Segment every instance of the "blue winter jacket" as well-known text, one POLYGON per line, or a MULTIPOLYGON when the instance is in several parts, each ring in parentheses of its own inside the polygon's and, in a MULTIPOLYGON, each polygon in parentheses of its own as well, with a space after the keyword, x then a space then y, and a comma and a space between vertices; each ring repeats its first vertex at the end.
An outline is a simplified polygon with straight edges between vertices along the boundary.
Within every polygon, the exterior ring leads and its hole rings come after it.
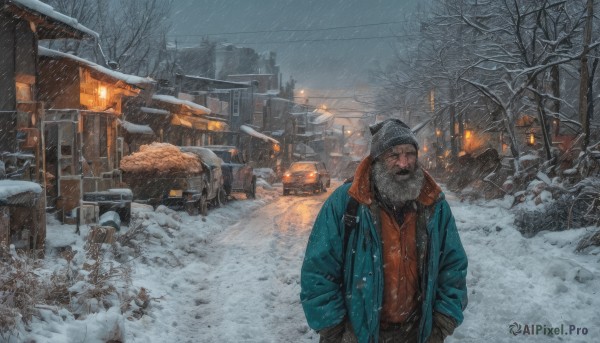
MULTIPOLYGON (((358 225, 350 234, 345 256, 342 256, 344 233, 343 215, 349 198, 348 191, 350 184, 344 184, 333 192, 322 207, 316 219, 309 240, 301 272, 301 301, 309 326, 316 331, 339 324, 345 317, 349 318, 359 343, 377 343, 383 294, 383 283, 382 246, 380 237, 372 219, 372 214, 368 206, 361 204, 358 210, 358 225)), ((433 321, 433 311, 442 313, 455 319, 458 326, 463 320, 463 311, 467 304, 466 274, 467 268, 467 258, 459 237, 453 216, 444 195, 440 193, 427 224, 427 233, 428 237, 425 273, 421 286, 423 299, 419 331, 419 342, 426 342, 431 333, 433 321)))

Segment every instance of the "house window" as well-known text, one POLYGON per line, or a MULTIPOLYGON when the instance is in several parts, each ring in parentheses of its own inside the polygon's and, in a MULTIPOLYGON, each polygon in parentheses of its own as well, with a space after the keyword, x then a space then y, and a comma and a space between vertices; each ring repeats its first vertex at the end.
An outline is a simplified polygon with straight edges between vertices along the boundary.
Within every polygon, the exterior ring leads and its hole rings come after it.
POLYGON ((232 94, 233 94, 232 105, 232 115, 235 116, 239 116, 240 106, 240 92, 239 90, 235 90, 232 94))
POLYGON ((33 101, 32 91, 32 87, 30 84, 21 82, 16 82, 16 100, 19 102, 24 102, 33 101))

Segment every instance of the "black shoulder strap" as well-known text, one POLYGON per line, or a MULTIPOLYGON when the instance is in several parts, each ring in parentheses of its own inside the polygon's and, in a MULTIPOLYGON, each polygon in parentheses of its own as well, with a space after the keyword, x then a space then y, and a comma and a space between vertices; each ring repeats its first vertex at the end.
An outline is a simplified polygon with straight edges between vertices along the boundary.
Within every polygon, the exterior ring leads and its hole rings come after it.
POLYGON ((358 223, 359 218, 357 215, 359 203, 354 197, 350 196, 346 208, 343 218, 344 226, 344 240, 342 249, 343 255, 341 256, 345 256, 346 250, 348 243, 350 234, 356 227, 358 223))

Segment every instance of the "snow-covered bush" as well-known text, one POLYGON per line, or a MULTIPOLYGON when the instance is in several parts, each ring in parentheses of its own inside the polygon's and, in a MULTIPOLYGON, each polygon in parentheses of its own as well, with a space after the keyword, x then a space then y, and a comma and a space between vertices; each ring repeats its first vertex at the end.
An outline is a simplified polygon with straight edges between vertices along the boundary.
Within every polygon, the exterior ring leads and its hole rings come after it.
MULTIPOLYGON (((557 200, 543 207, 533 210, 527 207, 519 210, 515 218, 515 224, 521 233, 528 237, 533 236, 539 232, 544 230, 553 231, 558 231, 595 225, 600 224, 600 179, 596 178, 585 178, 574 187, 560 195, 557 200)), ((547 185, 543 187, 539 187, 537 182, 531 189, 545 189, 539 192, 538 197, 551 197, 550 192, 545 190, 547 185)))

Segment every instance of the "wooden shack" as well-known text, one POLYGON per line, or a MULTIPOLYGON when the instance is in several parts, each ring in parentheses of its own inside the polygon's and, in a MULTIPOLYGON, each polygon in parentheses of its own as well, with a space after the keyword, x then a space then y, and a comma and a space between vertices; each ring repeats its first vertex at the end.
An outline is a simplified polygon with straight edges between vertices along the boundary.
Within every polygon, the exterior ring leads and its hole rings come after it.
POLYGON ((43 163, 42 126, 42 119, 44 115, 44 103, 39 99, 38 76, 39 67, 37 56, 38 44, 39 40, 64 39, 97 39, 98 34, 81 25, 74 19, 57 12, 51 7, 37 0, 0 0, 0 44, 2 55, 0 62, 0 121, 0 161, 5 167, 1 176, 13 180, 0 180, 0 238, 1 244, 13 244, 19 248, 32 248, 43 252, 46 231, 45 202, 44 196, 45 182, 43 163))
POLYGON ((46 233, 45 216, 42 188, 39 184, 33 182, 16 180, 0 180, 0 245, 7 247, 12 244, 16 249, 35 250, 44 251, 44 245, 46 233))
MULTIPOLYGON (((76 56, 39 47, 39 79, 40 96, 47 106, 45 118, 42 124, 45 141, 46 172, 54 176, 54 182, 48 186, 53 190, 48 192, 48 206, 56 207, 61 219, 65 221, 73 220, 81 199, 93 201, 99 197, 108 202, 109 190, 120 188, 119 162, 122 155, 122 139, 118 134, 119 122, 123 117, 124 102, 137 97, 146 97, 152 90, 154 83, 152 79, 124 74, 104 67, 76 56)), ((123 192, 114 192, 120 196, 123 192)))

